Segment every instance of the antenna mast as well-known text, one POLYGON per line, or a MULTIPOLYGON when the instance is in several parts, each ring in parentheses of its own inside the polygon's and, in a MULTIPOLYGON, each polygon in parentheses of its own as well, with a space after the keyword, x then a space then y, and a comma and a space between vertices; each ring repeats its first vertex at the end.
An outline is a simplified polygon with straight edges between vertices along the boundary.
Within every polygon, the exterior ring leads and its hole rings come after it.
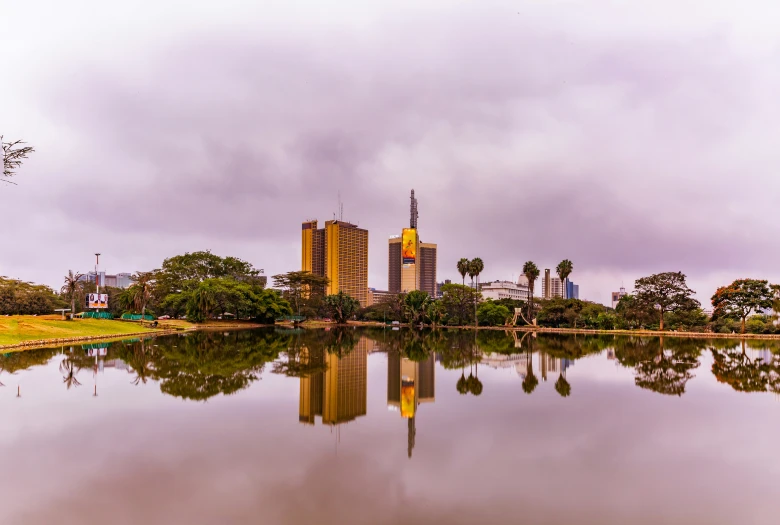
POLYGON ((415 197, 415 193, 413 189, 411 191, 410 218, 410 228, 417 229, 418 223, 418 209, 417 200, 415 197))

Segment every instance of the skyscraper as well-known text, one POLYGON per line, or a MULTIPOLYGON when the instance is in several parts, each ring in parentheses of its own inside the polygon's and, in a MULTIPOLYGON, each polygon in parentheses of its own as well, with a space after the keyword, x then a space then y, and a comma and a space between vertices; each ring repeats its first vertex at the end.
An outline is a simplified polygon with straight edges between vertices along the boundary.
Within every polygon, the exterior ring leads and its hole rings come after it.
POLYGON ((551 299, 555 297, 563 297, 564 286, 560 278, 556 276, 551 276, 551 269, 545 269, 543 281, 542 296, 545 299, 551 299))
POLYGON ((432 243, 422 243, 417 229, 419 216, 418 207, 418 202, 412 189, 411 193, 410 218, 409 228, 402 229, 401 236, 391 236, 388 241, 388 291, 394 294, 416 290, 425 291, 434 298, 436 294, 437 245, 432 243))
POLYGON ((350 223, 339 220, 326 221, 324 229, 317 229, 317 220, 302 222, 302 270, 328 278, 330 282, 326 293, 333 294, 343 291, 360 302, 361 306, 366 306, 368 289, 368 231, 350 223))

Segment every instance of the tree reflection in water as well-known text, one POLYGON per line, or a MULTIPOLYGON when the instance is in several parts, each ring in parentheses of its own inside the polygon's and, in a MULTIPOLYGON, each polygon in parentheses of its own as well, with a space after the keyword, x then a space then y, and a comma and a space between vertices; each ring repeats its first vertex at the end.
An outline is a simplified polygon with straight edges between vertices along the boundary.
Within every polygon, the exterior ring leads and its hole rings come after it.
POLYGON ((284 349, 287 338, 276 336, 272 330, 236 331, 226 334, 220 332, 200 331, 172 338, 163 338, 120 345, 116 350, 117 356, 128 364, 136 374, 133 384, 138 385, 152 379, 160 382, 160 388, 163 393, 189 400, 203 401, 219 394, 229 395, 244 389, 259 378, 266 364, 278 358, 280 351, 284 349))
POLYGON ((699 366, 699 358, 707 343, 705 340, 686 338, 670 338, 661 336, 644 338, 638 337, 618 337, 615 342, 615 351, 616 357, 620 364, 634 369, 635 379, 635 384, 641 388, 650 390, 661 394, 681 396, 685 391, 688 381, 694 377, 692 371, 699 366))
POLYGON ((751 357, 746 348, 746 341, 742 339, 741 346, 731 348, 711 349, 714 361, 712 367, 712 372, 718 381, 731 386, 734 390, 742 392, 769 392, 780 393, 780 358, 769 350, 762 347, 758 352, 750 351, 751 354, 758 354, 751 357))
MULTIPOLYGON (((131 384, 139 386, 152 381, 158 382, 163 393, 184 399, 202 401, 217 395, 236 393, 260 378, 268 363, 273 363, 273 372, 292 377, 312 377, 328 370, 328 356, 341 358, 351 355, 362 336, 373 340, 378 348, 416 363, 422 363, 434 357, 444 369, 462 371, 454 385, 459 394, 480 396, 484 387, 479 377, 479 366, 485 358, 490 366, 514 366, 522 378, 522 390, 528 394, 535 392, 548 373, 558 373, 553 389, 562 397, 572 396, 572 387, 565 370, 576 360, 598 355, 606 349, 614 348, 614 355, 622 366, 633 369, 635 386, 664 395, 682 396, 700 364, 701 351, 709 347, 713 356, 712 373, 718 381, 740 392, 780 392, 780 341, 748 341, 740 343, 725 339, 702 339, 667 337, 582 336, 489 330, 479 332, 441 328, 433 329, 338 328, 330 330, 277 328, 226 333, 203 331, 177 336, 110 344, 106 358, 120 358, 133 373, 131 384)), ((55 348, 21 351, 0 355, 0 374, 11 374, 48 363, 60 351, 55 348)), ((63 385, 69 390, 80 386, 78 371, 96 367, 96 358, 77 346, 68 352, 59 364, 63 385)))

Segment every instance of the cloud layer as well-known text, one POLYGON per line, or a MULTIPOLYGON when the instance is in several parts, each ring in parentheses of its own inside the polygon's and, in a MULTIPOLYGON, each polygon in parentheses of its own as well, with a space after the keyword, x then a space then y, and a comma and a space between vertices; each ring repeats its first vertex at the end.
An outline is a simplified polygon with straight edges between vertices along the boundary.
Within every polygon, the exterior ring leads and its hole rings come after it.
MULTIPOLYGON (((0 273, 56 284, 66 268, 86 269, 95 250, 104 252, 108 271, 146 269, 177 253, 207 248, 244 257, 271 274, 298 268, 300 221, 309 218, 331 219, 340 194, 347 218, 370 230, 370 286, 386 286, 386 238, 408 222, 408 191, 414 187, 419 198, 422 239, 440 243, 440 278, 453 277, 457 258, 481 255, 489 279, 515 276, 526 259, 551 268, 565 256, 576 262, 574 278, 587 298, 606 301, 610 289, 651 271, 683 270, 705 299, 720 281, 750 274, 780 280, 776 268, 778 223, 772 219, 780 160, 771 138, 779 131, 777 40, 751 10, 738 16, 717 5, 704 19, 693 16, 697 3, 683 3, 678 17, 670 16, 671 2, 654 13, 616 9, 601 1, 585 12, 567 3, 516 6, 497 2, 479 6, 431 3, 427 8, 362 6, 329 14, 273 4, 267 13, 237 6, 215 18, 201 6, 179 22, 163 7, 154 22, 144 24, 137 15, 100 10, 81 38, 29 52, 34 67, 23 68, 17 87, 0 87, 4 99, 19 100, 2 132, 32 141, 39 151, 18 176, 19 188, 0 187, 0 214, 13 250, 3 250, 0 273), (111 20, 118 32, 113 39, 99 21, 111 20), (146 37, 129 41, 132 28, 146 37)), ((41 21, 20 7, 16 14, 21 28, 41 21)))

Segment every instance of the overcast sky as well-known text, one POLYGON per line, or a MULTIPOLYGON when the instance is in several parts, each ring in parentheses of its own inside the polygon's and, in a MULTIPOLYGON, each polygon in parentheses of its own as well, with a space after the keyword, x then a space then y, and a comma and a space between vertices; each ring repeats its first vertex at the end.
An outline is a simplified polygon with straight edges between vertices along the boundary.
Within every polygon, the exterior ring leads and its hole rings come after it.
POLYGON ((387 238, 408 224, 409 189, 417 190, 421 239, 439 244, 439 278, 456 278, 457 258, 482 256, 486 267, 483 279, 516 278, 526 259, 552 269, 563 257, 573 260, 581 297, 607 303, 610 292, 644 274, 682 270, 703 302, 722 284, 743 276, 779 281, 780 111, 780 4, 774 1, 459 1, 136 1, 132 2, 0 0, 0 45, 4 51, 0 87, 0 134, 29 141, 37 150, 16 176, 17 186, 0 185, 0 274, 59 286, 66 270, 90 270, 97 250, 108 273, 153 269, 169 256, 204 249, 245 258, 270 275, 300 268, 300 222, 308 218, 331 219, 341 193, 345 218, 370 230, 369 286, 387 287, 387 238))

